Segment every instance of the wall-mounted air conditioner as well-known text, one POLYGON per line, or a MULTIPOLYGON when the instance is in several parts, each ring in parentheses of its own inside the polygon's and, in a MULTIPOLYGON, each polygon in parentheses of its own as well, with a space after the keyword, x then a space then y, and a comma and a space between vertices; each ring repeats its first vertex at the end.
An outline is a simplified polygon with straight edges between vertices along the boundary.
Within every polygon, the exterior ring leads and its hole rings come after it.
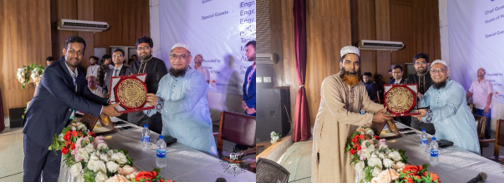
POLYGON ((270 53, 257 53, 256 56, 256 60, 257 64, 273 64, 274 58, 273 60, 273 55, 270 53))
POLYGON ((64 19, 60 19, 57 23, 57 28, 58 30, 79 31, 100 32, 101 32, 108 29, 109 27, 108 23, 104 22, 93 21, 79 20, 64 19))
POLYGON ((371 40, 360 40, 358 44, 358 48, 362 50, 381 50, 396 51, 403 48, 404 46, 405 45, 401 42, 393 41, 389 41, 371 40))

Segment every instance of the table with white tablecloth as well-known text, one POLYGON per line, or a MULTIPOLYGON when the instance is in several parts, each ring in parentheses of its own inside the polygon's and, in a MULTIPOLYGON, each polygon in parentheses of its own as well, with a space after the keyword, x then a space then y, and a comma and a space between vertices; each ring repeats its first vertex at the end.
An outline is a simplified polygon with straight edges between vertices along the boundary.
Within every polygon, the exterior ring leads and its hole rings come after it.
MULTIPOLYGON (((467 182, 478 175, 481 172, 485 172, 488 176, 486 182, 496 183, 497 182, 504 183, 504 165, 498 163, 474 153, 460 148, 456 146, 451 146, 446 148, 441 148, 439 151, 439 164, 435 166, 429 166, 427 170, 437 173, 442 183, 462 183, 467 182)), ((420 136, 421 132, 417 130, 413 130, 418 134, 404 135, 399 138, 386 140, 389 148, 398 149, 405 149, 409 164, 416 165, 430 164, 430 152, 422 152, 420 148, 420 136)), ((409 126, 396 122, 397 128, 406 128, 409 126)), ((433 136, 429 135, 429 144, 433 136)))
MULTIPOLYGON (((217 178, 223 178, 230 182, 256 182, 256 175, 248 170, 244 170, 238 174, 234 175, 225 171, 227 164, 221 160, 217 158, 184 145, 180 143, 175 143, 168 146, 166 152, 166 166, 162 168, 160 173, 161 177, 179 182, 215 182, 217 178)), ((117 149, 125 149, 129 151, 129 155, 134 161, 133 165, 140 171, 152 171, 156 166, 156 155, 155 142, 160 134, 150 131, 151 141, 151 149, 144 151, 142 150, 141 135, 142 128, 129 123, 116 126, 120 130, 115 133, 104 135, 104 139, 110 148, 117 149), (131 126, 132 128, 121 130, 122 127, 131 126)), ((70 175, 70 170, 62 163, 58 181, 76 181, 76 179, 70 175)), ((121 119, 112 118, 113 123, 121 119)))

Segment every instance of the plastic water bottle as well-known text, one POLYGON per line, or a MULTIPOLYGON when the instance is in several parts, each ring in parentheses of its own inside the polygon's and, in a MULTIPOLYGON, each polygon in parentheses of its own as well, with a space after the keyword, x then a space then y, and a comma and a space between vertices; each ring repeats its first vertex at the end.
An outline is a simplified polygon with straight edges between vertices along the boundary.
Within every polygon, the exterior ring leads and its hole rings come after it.
POLYGON ((150 130, 148 129, 148 125, 146 124, 144 124, 144 127, 142 131, 142 149, 145 151, 149 149, 150 143, 150 130))
POLYGON ((422 129, 422 132, 420 136, 421 140, 421 151, 424 152, 428 152, 428 136, 425 129, 422 129))
POLYGON ((157 148, 156 155, 156 165, 161 168, 166 166, 166 144, 163 136, 159 136, 159 140, 156 143, 157 148))
POLYGON ((439 164, 438 149, 438 144, 435 137, 433 137, 431 142, 430 145, 430 165, 434 166, 438 164, 439 164))

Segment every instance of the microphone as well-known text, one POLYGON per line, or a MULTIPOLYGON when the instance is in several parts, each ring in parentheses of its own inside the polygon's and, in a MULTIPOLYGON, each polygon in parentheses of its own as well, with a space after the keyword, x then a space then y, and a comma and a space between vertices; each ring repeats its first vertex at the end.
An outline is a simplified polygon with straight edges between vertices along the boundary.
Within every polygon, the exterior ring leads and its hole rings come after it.
POLYGON ((480 172, 476 177, 468 181, 467 183, 484 183, 487 178, 487 174, 483 172, 480 172))
POLYGON ((225 178, 224 178, 218 177, 220 178, 217 178, 216 182, 227 182, 225 178))

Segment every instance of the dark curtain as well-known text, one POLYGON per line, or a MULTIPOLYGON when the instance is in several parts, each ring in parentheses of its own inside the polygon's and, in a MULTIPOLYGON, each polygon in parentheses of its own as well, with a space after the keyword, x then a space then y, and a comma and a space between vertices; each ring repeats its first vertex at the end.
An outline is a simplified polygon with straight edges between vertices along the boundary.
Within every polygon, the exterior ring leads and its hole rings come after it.
POLYGON ((306 71, 306 55, 307 51, 306 46, 306 0, 294 0, 294 5, 293 10, 294 16, 295 38, 296 66, 298 83, 300 87, 297 93, 296 99, 295 112, 295 121, 293 131, 293 141, 295 142, 308 140, 311 136, 311 127, 307 100, 306 96, 306 92, 304 87, 306 71))

